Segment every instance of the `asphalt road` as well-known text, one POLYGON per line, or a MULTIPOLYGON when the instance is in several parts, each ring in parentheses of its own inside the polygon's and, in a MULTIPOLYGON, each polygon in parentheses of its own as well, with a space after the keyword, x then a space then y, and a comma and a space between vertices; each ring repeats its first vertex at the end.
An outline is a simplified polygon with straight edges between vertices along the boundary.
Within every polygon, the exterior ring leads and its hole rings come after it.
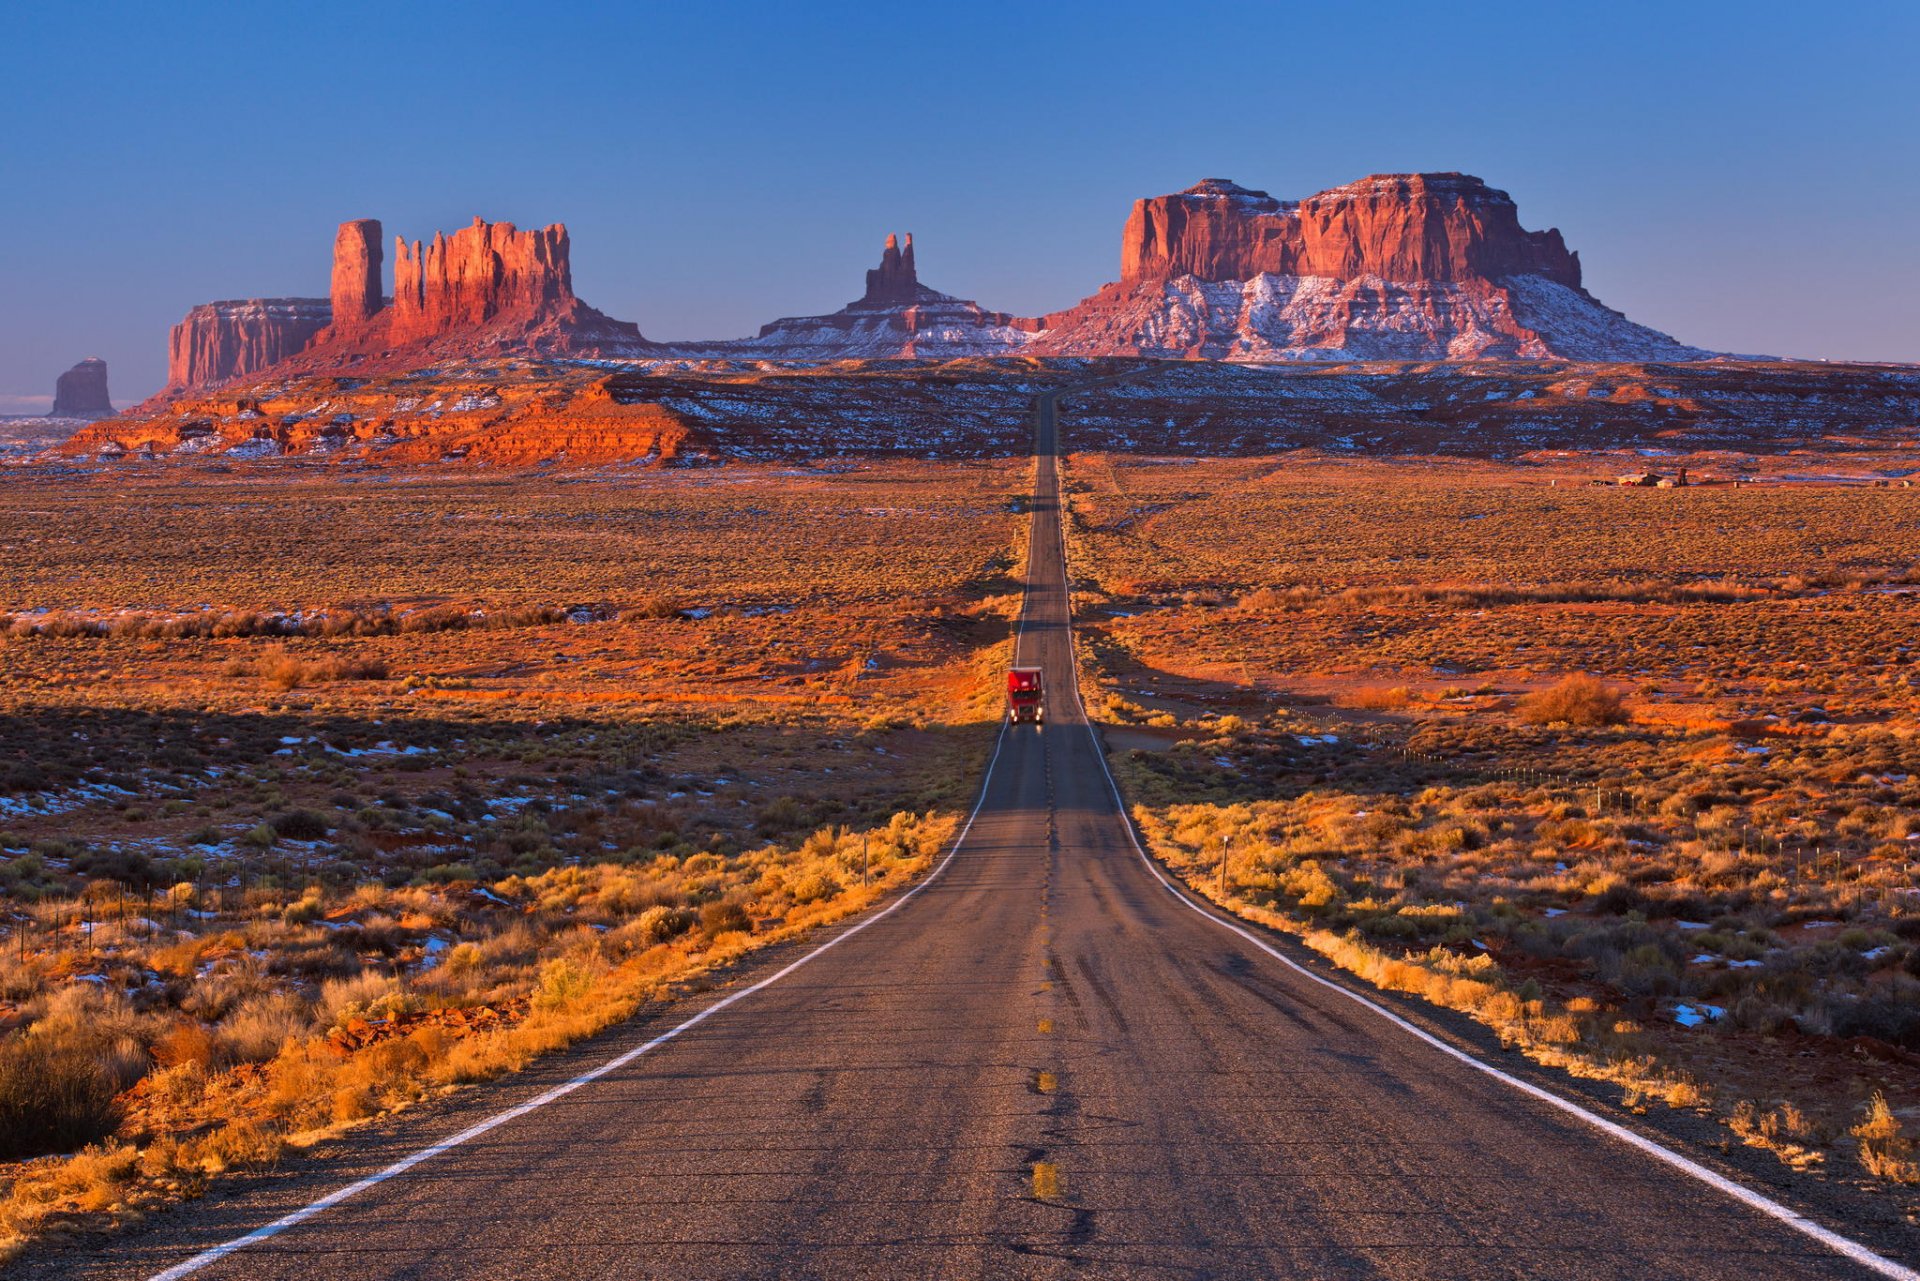
MULTIPOLYGON (((1006 731, 970 833, 941 873, 895 911, 626 1065, 193 1273, 208 1278, 838 1278, 1082 1277, 1523 1278, 1822 1278, 1872 1275, 1828 1248, 1459 1060, 1281 963, 1169 893, 1130 844, 1091 733, 1075 702, 1054 478, 1052 404, 1041 404, 1029 599, 1019 658, 1047 670, 1047 725, 1006 731)), ((25 1270, 33 1276, 147 1277, 252 1230, 626 1047, 604 1042, 520 1081, 470 1092, 454 1114, 386 1129, 340 1162, 252 1184, 25 1270)))

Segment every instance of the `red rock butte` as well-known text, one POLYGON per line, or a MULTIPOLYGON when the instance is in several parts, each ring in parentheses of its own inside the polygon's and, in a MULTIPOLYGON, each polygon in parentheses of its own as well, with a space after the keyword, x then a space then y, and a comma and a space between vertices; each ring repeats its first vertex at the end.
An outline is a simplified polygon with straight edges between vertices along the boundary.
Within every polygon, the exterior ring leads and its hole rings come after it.
POLYGON ((871 306, 885 306, 915 302, 920 290, 915 264, 912 234, 907 233, 903 249, 896 235, 888 234, 879 267, 866 272, 866 292, 860 303, 871 306))
POLYGON ((560 223, 529 231, 476 217, 470 226, 427 242, 396 240, 393 297, 382 295, 382 223, 372 218, 341 223, 335 237, 329 299, 257 299, 196 306, 171 333, 168 393, 239 380, 277 366, 298 374, 331 367, 384 368, 432 360, 515 351, 551 354, 639 354, 652 348, 633 325, 610 319, 573 295, 568 232, 560 223))
POLYGON ((56 417, 93 419, 112 416, 114 411, 110 401, 106 361, 98 357, 90 357, 81 361, 58 377, 50 416, 56 417))
POLYGON ((535 321, 546 315, 557 315, 578 304, 572 290, 568 232, 558 223, 539 230, 520 231, 511 223, 488 223, 476 216, 472 224, 449 237, 438 232, 430 243, 409 245, 396 237, 393 304, 389 340, 398 344, 461 330, 482 328, 506 316, 535 321))
POLYGON ((341 223, 335 239, 331 288, 331 313, 333 334, 344 337, 363 332, 385 306, 382 294, 382 225, 377 219, 360 219, 341 223))
POLYGON ((341 223, 335 236, 330 297, 225 301, 194 308, 171 334, 169 395, 245 379, 261 373, 381 372, 467 358, 507 355, 793 359, 886 359, 1010 355, 1056 357, 1132 356, 1243 361, 1542 359, 1698 360, 1713 355, 1631 321, 1585 292, 1580 261, 1555 229, 1526 230, 1509 195, 1469 174, 1377 174, 1297 200, 1285 200, 1217 178, 1133 204, 1121 239, 1120 278, 1073 306, 1038 318, 1015 317, 930 288, 918 279, 913 236, 890 235, 861 297, 836 313, 775 319, 749 339, 661 345, 584 304, 574 293, 568 232, 560 223, 534 230, 484 221, 426 240, 395 239, 392 295, 382 293, 383 229, 376 219, 341 223))
POLYGON ((1208 281, 1243 280, 1262 274, 1350 279, 1368 276, 1395 282, 1450 282, 1520 275, 1537 275, 1576 290, 1582 286, 1578 255, 1567 251, 1558 230, 1524 231, 1512 198, 1478 178, 1456 173, 1375 175, 1290 203, 1221 179, 1207 179, 1180 193, 1136 201, 1126 226, 1121 253, 1123 282, 1194 277, 1208 281))

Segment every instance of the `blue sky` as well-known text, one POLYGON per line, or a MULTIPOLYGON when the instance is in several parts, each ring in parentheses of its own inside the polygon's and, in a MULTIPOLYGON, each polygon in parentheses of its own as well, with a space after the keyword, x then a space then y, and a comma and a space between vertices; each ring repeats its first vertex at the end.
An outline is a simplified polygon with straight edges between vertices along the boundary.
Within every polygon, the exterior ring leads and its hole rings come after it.
POLYGON ((1116 276, 1119 233, 1131 200, 1220 175, 1291 198, 1379 171, 1466 170, 1512 193, 1527 227, 1558 226, 1582 257, 1590 290, 1634 318, 1705 347, 1834 358, 1920 360, 1920 107, 1911 88, 1920 6, 1909 4, 1373 3, 1344 5, 976 4, 943 8, 828 4, 9 5, 0 18, 0 244, 0 413, 32 412, 60 371, 87 354, 108 359, 117 403, 152 392, 164 379, 166 327, 196 301, 325 293, 333 226, 366 215, 413 239, 484 216, 525 224, 568 223, 580 296, 658 338, 736 336, 780 315, 832 310, 857 294, 888 230, 915 232, 922 278, 935 287, 1024 315, 1065 307, 1116 276))

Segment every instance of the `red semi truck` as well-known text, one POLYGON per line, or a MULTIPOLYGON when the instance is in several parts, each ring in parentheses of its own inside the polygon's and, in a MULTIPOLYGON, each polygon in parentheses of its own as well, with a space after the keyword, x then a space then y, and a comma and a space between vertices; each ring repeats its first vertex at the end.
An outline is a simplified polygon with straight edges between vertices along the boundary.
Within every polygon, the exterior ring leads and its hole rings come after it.
POLYGON ((1011 717, 1015 723, 1025 722, 1039 724, 1043 715, 1042 669, 1038 667, 1015 667, 1009 670, 1007 686, 1011 717))

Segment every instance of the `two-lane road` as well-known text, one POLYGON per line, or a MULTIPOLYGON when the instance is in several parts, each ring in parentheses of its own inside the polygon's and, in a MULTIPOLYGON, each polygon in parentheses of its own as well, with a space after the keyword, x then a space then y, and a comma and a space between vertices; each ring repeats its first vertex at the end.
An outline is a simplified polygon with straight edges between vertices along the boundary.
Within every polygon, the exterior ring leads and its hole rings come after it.
MULTIPOLYGON (((903 904, 647 1053, 273 1233, 211 1260, 195 1257, 313 1202, 347 1180, 325 1169, 263 1180, 232 1195, 165 1215, 98 1248, 32 1264, 29 1275, 128 1277, 175 1271, 208 1278, 1279 1277, 1326 1278, 1840 1278, 1872 1274, 1821 1244, 1429 1044, 1356 1001, 1301 974, 1170 893, 1134 848, 1076 697, 1058 509, 1053 396, 1036 409, 1037 488, 1020 659, 1046 668, 1048 724, 1005 732, 969 833, 942 871, 903 904)), ((354 1173, 371 1173, 532 1092, 535 1083, 473 1092, 461 1115, 367 1139, 354 1173)), ((545 1068, 547 1084, 593 1067, 610 1052, 604 1043, 545 1068)), ((620 1033, 636 1048, 659 1028, 620 1033)))

